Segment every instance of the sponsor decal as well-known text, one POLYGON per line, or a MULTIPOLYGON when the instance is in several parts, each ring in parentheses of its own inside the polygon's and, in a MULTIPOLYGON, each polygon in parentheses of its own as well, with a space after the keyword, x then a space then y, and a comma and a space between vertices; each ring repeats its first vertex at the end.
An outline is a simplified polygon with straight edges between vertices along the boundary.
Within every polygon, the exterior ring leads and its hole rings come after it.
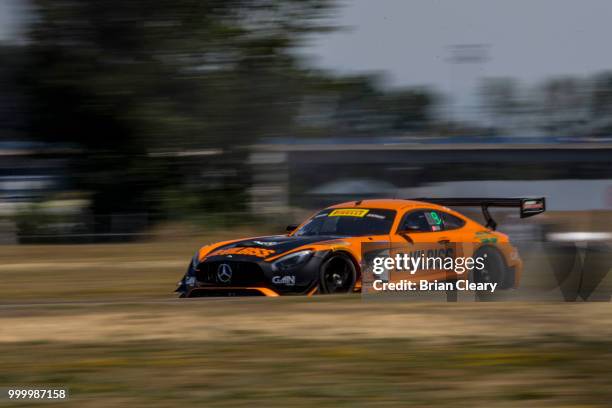
POLYGON ((255 240, 257 241, 252 241, 256 244, 262 246, 275 246, 279 244, 279 242, 267 241, 259 241, 255 240))
POLYGON ((364 217, 369 211, 369 209, 337 209, 330 212, 328 216, 341 216, 360 217, 364 217))
POLYGON ((475 235, 476 240, 477 240, 482 243, 497 243, 498 239, 498 238, 485 231, 478 231, 480 232, 476 232, 476 237, 475 235))
POLYGON ((270 249, 261 248, 243 247, 232 247, 234 248, 222 249, 213 252, 208 255, 208 257, 226 255, 237 255, 252 256, 261 258, 265 258, 275 253, 277 251, 270 249))
POLYGON ((284 276, 273 276, 272 279, 272 283, 279 285, 292 286, 294 286, 296 281, 296 277, 293 275, 288 275, 284 276))
POLYGON ((523 210, 542 210, 544 206, 542 202, 540 201, 533 200, 529 201, 525 201, 523 204, 523 210))

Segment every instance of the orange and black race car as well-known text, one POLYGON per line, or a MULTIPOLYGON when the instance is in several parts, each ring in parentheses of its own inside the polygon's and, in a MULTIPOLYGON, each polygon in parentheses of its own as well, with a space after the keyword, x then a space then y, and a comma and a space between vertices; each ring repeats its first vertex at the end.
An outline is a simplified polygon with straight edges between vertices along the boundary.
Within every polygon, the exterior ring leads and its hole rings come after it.
MULTIPOLYGON (((484 255, 484 269, 470 272, 470 279, 479 282, 497 282, 500 289, 518 286, 522 268, 522 261, 506 235, 496 231, 496 224, 489 212, 490 207, 518 207, 522 219, 545 211, 545 198, 422 198, 417 199, 382 199, 345 202, 319 211, 300 225, 287 227, 288 234, 284 235, 257 237, 221 242, 205 246, 197 251, 176 291, 183 297, 222 296, 254 296, 303 295, 356 292, 362 289, 362 270, 366 268, 364 253, 370 247, 383 248, 387 254, 403 253, 437 255, 442 254, 446 258, 484 255), (449 208, 476 206, 481 208, 486 222, 485 226, 449 208)), ((456 274, 434 269, 420 272, 420 278, 433 281, 458 279, 456 274)))

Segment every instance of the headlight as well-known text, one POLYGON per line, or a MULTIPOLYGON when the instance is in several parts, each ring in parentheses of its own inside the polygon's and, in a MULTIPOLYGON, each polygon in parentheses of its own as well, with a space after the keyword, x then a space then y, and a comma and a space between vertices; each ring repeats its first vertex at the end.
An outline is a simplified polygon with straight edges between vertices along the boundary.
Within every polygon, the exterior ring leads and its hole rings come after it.
POLYGON ((304 250, 287 255, 272 263, 272 270, 277 271, 283 271, 291 269, 297 266, 306 262, 310 259, 314 252, 315 251, 309 250, 304 250))

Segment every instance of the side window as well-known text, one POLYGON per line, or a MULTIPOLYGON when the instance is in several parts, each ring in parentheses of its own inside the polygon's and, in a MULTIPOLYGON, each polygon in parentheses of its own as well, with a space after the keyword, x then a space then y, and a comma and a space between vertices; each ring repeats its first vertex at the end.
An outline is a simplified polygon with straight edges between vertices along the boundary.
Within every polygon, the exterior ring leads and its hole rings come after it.
POLYGON ((399 229, 403 231, 424 232, 432 232, 441 231, 443 227, 443 222, 439 212, 432 210, 424 210, 422 211, 415 211, 406 215, 399 229))
POLYGON ((443 222, 445 231, 446 230, 452 230, 460 228, 464 226, 465 222, 465 221, 453 215, 444 212, 440 212, 443 222))

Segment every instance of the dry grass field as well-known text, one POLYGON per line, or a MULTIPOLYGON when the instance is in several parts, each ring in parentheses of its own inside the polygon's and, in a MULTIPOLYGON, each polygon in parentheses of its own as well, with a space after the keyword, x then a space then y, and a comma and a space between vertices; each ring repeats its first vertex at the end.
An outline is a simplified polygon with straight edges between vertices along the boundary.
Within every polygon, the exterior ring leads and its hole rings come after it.
POLYGON ((608 303, 444 303, 363 301, 359 296, 301 298, 201 299, 178 300, 171 292, 198 243, 189 241, 169 244, 150 243, 114 245, 0 247, 0 388, 13 385, 68 386, 71 400, 55 404, 12 403, 18 406, 105 407, 245 406, 386 406, 605 407, 612 399, 612 306, 608 303))
POLYGON ((383 302, 362 302, 359 297, 212 300, 200 299, 182 301, 60 305, 4 306, 0 313, 1 385, 52 385, 69 387, 72 399, 57 406, 76 407, 169 407, 189 404, 195 406, 485 406, 512 407, 516 406, 605 407, 612 399, 612 309, 608 303, 545 304, 491 303, 458 304, 383 302))

